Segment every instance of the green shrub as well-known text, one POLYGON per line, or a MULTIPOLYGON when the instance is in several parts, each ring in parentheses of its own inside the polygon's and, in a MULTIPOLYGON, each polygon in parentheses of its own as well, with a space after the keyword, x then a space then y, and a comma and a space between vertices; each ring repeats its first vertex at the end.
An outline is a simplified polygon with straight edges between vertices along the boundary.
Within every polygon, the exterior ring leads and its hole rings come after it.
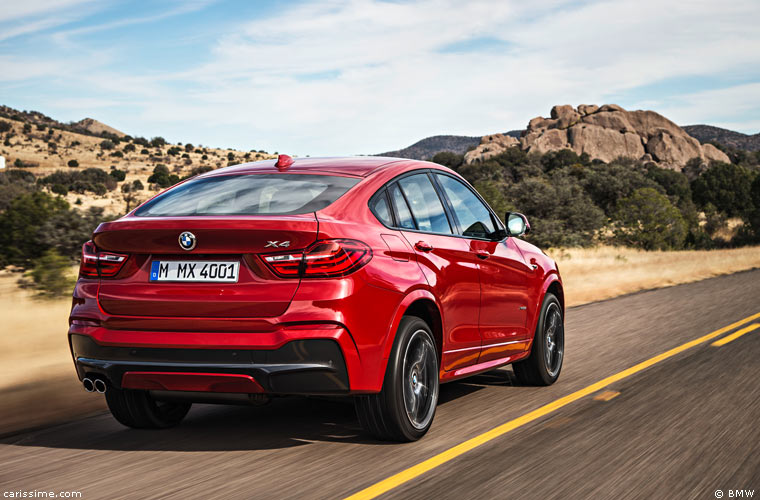
POLYGON ((113 169, 111 170, 110 170, 109 174, 112 178, 118 182, 124 181, 126 177, 126 171, 117 169, 113 169))
POLYGON ((167 154, 173 156, 177 156, 180 154, 181 150, 179 147, 173 146, 168 149, 167 154))
POLYGON ((135 191, 143 190, 144 188, 143 184, 142 183, 139 179, 137 179, 133 181, 132 186, 132 190, 135 191))
POLYGON ((67 161, 68 168, 69 167, 78 167, 79 165, 79 164, 78 160, 74 159, 67 161))
POLYGON ((32 279, 32 285, 38 292, 38 296, 46 298, 54 298, 71 294, 75 280, 69 277, 71 262, 68 258, 62 256, 54 249, 49 249, 39 258, 35 260, 33 268, 27 272, 27 276, 32 279))
POLYGON ((155 148, 162 147, 166 145, 167 143, 165 139, 163 137, 157 136, 158 137, 153 137, 150 141, 150 145, 155 148))
POLYGON ((155 174, 164 174, 168 175, 169 174, 169 170, 167 166, 163 164, 158 164, 154 167, 153 172, 155 174))
POLYGON ((464 162, 464 155, 459 154, 448 151, 436 153, 432 158, 431 161, 438 164, 446 166, 454 170, 458 169, 464 162))
POLYGON ((51 188, 52 193, 59 194, 59 195, 64 196, 68 193, 68 187, 62 184, 53 184, 51 188))
POLYGON ((0 133, 4 133, 9 131, 12 129, 12 125, 6 121, 0 120, 0 133))
POLYGON ((736 165, 717 162, 713 162, 711 166, 698 177, 692 184, 693 198, 699 207, 704 207, 709 203, 713 204, 717 209, 730 217, 743 215, 753 210, 753 205, 751 193, 753 176, 747 168, 736 165))
POLYGON ((0 260, 5 264, 19 265, 23 267, 42 256, 44 251, 54 246, 56 240, 47 240, 42 246, 38 240, 38 229, 53 217, 69 212, 68 203, 61 198, 37 191, 20 195, 11 201, 7 209, 0 213, 0 260))
POLYGON ((114 149, 115 145, 114 141, 110 139, 104 139, 100 144, 100 148, 103 150, 110 150, 114 149))
POLYGON ((672 205, 666 196, 653 188, 648 187, 637 189, 628 197, 622 199, 618 202, 615 217, 615 227, 614 231, 616 242, 646 250, 665 250, 682 248, 687 234, 687 228, 682 216, 678 209, 672 205))
POLYGON ((136 150, 136 146, 133 144, 126 144, 123 148, 123 152, 127 153, 130 152, 135 152, 136 150))

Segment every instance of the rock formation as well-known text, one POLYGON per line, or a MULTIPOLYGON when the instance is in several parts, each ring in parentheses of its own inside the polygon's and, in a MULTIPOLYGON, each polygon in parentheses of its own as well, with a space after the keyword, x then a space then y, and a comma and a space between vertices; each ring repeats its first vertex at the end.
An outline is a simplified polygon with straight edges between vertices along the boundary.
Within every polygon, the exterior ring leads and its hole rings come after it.
POLYGON ((524 151, 544 153, 569 148, 579 154, 586 153, 593 159, 609 162, 619 157, 625 157, 655 162, 664 167, 681 170, 691 158, 699 158, 704 162, 715 161, 730 162, 726 154, 709 144, 702 145, 673 122, 653 111, 627 111, 613 103, 599 107, 595 105, 581 105, 576 109, 569 105, 559 105, 552 108, 550 118, 538 117, 531 120, 519 140, 500 134, 484 136, 480 145, 465 155, 465 162, 482 161, 499 154, 508 148, 519 145, 524 151))

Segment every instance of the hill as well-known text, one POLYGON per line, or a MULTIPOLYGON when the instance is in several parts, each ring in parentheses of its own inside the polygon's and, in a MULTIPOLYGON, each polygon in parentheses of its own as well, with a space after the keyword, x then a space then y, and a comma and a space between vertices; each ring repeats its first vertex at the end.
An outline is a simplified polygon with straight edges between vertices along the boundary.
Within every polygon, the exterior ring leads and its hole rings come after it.
MULTIPOLYGON (((378 156, 384 156, 405 158, 421 160, 426 160, 438 153, 444 151, 450 151, 458 154, 462 154, 475 147, 480 143, 481 137, 446 135, 439 135, 426 138, 419 141, 408 147, 399 150, 391 151, 379 154, 378 156)), ((522 131, 510 131, 505 134, 519 137, 522 131)))
POLYGON ((225 166, 274 157, 262 150, 249 152, 182 143, 172 144, 159 137, 149 139, 129 136, 118 130, 92 118, 70 123, 63 123, 37 111, 20 111, 0 105, 0 154, 6 158, 7 171, 16 168, 27 170, 46 191, 62 194, 69 204, 83 210, 99 206, 108 215, 122 215, 127 208, 147 199, 166 186, 192 174, 225 166), (165 172, 164 178, 155 183, 149 181, 157 168, 165 172), (130 189, 137 184, 140 189, 130 189))
POLYGON ((744 150, 749 151, 760 151, 760 133, 750 135, 718 127, 702 124, 690 125, 682 127, 687 133, 698 140, 702 143, 714 142, 722 145, 744 150))
POLYGON ((97 135, 110 134, 119 137, 125 137, 126 134, 97 120, 90 118, 86 118, 73 124, 74 127, 86 130, 97 135))

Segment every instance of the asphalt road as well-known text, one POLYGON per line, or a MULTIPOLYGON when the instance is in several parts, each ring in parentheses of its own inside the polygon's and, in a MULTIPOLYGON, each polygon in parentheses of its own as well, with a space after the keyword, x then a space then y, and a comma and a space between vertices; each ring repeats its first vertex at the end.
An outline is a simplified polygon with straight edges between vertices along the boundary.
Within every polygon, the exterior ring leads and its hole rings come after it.
MULTIPOLYGON (((497 370, 465 381, 444 385, 433 428, 420 442, 400 445, 376 442, 361 433, 351 405, 340 401, 298 398, 280 399, 265 407, 195 406, 181 427, 165 431, 136 431, 123 428, 106 414, 0 440, 0 491, 82 491, 82 498, 340 498, 355 493, 498 426, 668 350, 760 312, 760 269, 688 284, 631 295, 568 310, 566 324, 566 359, 559 382, 548 388, 518 387, 510 369, 497 370)), ((715 489, 723 491, 724 498, 733 498, 729 490, 755 490, 754 497, 760 494, 760 328, 717 348, 707 341, 606 387, 604 392, 591 394, 485 443, 387 491, 382 498, 716 498, 715 489)))

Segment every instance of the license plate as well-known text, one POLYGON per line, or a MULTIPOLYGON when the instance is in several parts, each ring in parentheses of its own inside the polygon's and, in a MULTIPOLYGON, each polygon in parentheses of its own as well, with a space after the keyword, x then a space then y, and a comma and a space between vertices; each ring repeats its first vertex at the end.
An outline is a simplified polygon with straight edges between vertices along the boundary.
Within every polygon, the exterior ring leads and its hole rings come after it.
POLYGON ((150 276, 150 281, 200 282, 224 282, 233 283, 238 282, 239 262, 223 261, 152 261, 150 276))

